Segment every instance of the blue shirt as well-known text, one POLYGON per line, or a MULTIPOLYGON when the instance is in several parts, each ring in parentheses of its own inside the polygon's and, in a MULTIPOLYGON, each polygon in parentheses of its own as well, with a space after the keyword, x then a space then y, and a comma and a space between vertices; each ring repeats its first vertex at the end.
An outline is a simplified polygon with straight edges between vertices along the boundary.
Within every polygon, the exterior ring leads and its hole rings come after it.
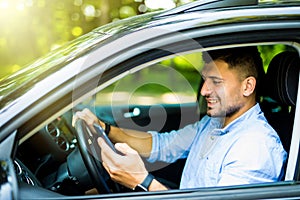
POLYGON ((151 132, 153 141, 151 154, 148 160, 149 162, 162 161, 170 163, 182 158, 187 158, 183 172, 180 185, 180 189, 189 188, 234 185, 257 183, 279 181, 282 177, 284 161, 286 161, 287 155, 276 132, 267 122, 258 104, 256 105, 222 129, 222 119, 205 116, 199 122, 185 127, 177 131, 172 131, 168 133, 163 133, 151 132))

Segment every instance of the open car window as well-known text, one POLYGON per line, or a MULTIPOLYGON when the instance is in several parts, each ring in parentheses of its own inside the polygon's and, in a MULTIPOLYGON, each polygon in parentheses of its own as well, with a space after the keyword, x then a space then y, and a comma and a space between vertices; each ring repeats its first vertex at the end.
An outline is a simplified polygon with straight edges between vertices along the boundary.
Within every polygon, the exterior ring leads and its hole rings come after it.
MULTIPOLYGON (((201 80, 200 71, 203 66, 202 56, 201 52, 179 55, 173 55, 165 59, 158 61, 153 64, 144 65, 140 70, 135 70, 106 88, 97 93, 95 100, 93 103, 99 118, 113 125, 147 131, 151 130, 164 131, 170 131, 194 122, 199 119, 199 112, 197 99, 201 80), (191 116, 180 116, 187 112, 191 116)), ((138 65, 137 69, 141 68, 138 65)))
POLYGON ((199 90, 200 78, 200 71, 203 65, 202 58, 202 52, 176 56, 150 65, 142 69, 129 74, 103 90, 97 94, 96 105, 109 105, 113 106, 130 104, 139 105, 170 104, 194 103, 197 99, 197 94, 199 90))

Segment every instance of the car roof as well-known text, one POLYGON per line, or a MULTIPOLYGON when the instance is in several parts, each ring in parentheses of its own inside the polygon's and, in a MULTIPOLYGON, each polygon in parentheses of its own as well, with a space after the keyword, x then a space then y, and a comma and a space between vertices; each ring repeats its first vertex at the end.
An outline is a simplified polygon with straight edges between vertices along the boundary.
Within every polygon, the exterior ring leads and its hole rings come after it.
MULTIPOLYGON (((43 58, 25 67, 16 73, 0 81, 0 115, 21 96, 31 89, 40 81, 51 74, 61 70, 65 66, 88 52, 93 50, 96 46, 99 47, 116 39, 144 29, 155 27, 166 26, 172 31, 179 31, 197 26, 212 26, 225 23, 237 23, 244 21, 268 20, 268 17, 276 21, 276 17, 281 20, 286 17, 293 17, 298 21, 300 16, 299 9, 291 10, 289 16, 285 15, 281 8, 282 6, 293 5, 300 6, 299 1, 289 1, 290 4, 285 3, 288 1, 279 1, 275 4, 267 1, 263 2, 259 2, 255 0, 205 0, 191 3, 169 10, 156 12, 140 15, 133 17, 108 24, 95 29, 89 33, 82 36, 70 42, 58 49, 50 53, 43 58), (258 12, 260 7, 271 8, 279 8, 276 12, 270 13, 258 12), (189 21, 194 22, 182 27, 176 25, 178 23, 189 21), (226 13, 217 14, 223 11, 226 13)), ((3 122, 0 122, 0 128, 3 122)))

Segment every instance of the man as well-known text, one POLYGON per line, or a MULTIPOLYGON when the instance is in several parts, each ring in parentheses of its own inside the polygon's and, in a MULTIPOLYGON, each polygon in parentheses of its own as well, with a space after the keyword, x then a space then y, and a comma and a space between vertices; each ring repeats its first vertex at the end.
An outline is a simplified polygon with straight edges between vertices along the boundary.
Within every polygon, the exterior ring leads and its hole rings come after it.
MULTIPOLYGON (((146 169, 140 155, 146 157, 149 162, 162 161, 171 163, 181 158, 187 158, 179 188, 190 188, 258 183, 276 181, 280 180, 287 155, 283 148, 278 135, 267 122, 256 100, 257 86, 262 69, 262 62, 256 47, 244 47, 212 51, 208 54, 204 53, 205 65, 201 73, 204 81, 200 94, 205 97, 207 102, 207 115, 199 121, 180 130, 164 134, 153 132, 148 133, 112 127, 109 136, 116 146, 124 155, 118 155, 111 150, 102 139, 97 139, 102 151, 103 164, 113 180, 127 187, 137 190, 142 188, 146 191, 164 190, 169 189, 155 179, 146 169)), ((89 110, 85 109, 74 116, 74 121, 78 118, 82 118, 90 125, 97 122, 103 125, 89 110)))

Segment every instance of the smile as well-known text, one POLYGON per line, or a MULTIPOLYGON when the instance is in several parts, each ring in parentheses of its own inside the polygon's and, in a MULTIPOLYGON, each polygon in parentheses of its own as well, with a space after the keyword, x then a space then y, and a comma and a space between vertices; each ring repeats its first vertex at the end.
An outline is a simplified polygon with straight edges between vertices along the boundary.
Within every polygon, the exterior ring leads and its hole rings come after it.
POLYGON ((217 103, 217 99, 207 99, 207 103, 217 103))

